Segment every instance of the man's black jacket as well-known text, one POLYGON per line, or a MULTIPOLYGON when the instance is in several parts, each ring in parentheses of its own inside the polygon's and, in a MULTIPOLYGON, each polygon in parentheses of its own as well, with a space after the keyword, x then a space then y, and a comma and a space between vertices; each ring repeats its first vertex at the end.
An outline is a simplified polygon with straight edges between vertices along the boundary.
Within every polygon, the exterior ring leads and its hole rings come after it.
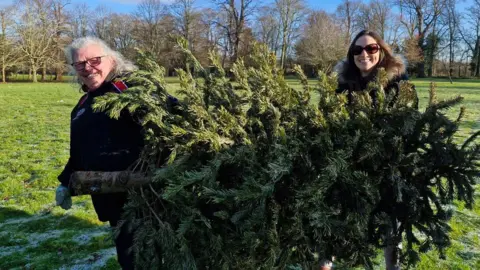
MULTIPOLYGON (((71 174, 75 171, 119 171, 126 170, 138 159, 143 146, 143 141, 142 128, 132 117, 128 112, 123 112, 118 120, 110 118, 105 112, 93 112, 91 108, 94 98, 105 94, 109 92, 115 92, 119 94, 127 87, 117 87, 111 82, 106 82, 99 88, 83 96, 72 111, 71 116, 70 151, 70 157, 68 162, 63 171, 58 178, 62 185, 68 187, 71 174)), ((92 200, 99 219, 100 221, 116 220, 120 218, 120 214, 127 197, 127 193, 115 193, 113 194, 104 194, 92 195, 92 200)))

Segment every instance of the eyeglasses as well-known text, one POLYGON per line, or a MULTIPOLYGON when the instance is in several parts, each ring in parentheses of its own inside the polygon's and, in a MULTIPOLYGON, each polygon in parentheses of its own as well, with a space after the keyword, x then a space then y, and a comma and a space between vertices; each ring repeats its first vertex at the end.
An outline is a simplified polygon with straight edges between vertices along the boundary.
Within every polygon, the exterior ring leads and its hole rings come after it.
POLYGON ((74 68, 75 70, 80 71, 84 70, 87 64, 92 67, 93 67, 97 66, 101 64, 101 58, 106 56, 107 55, 102 55, 104 56, 101 56, 90 58, 84 61, 76 62, 71 64, 74 68))
POLYGON ((354 55, 360 55, 363 51, 364 50, 369 54, 374 54, 378 52, 380 48, 381 47, 377 44, 370 44, 364 47, 357 45, 355 45, 352 49, 353 56, 354 55))

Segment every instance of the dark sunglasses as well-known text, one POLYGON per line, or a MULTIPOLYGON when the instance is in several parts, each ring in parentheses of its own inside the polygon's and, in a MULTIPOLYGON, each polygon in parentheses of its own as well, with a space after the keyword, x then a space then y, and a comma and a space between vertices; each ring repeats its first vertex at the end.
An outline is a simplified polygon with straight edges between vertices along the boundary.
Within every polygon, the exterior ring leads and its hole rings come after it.
POLYGON ((352 49, 353 56, 354 55, 360 55, 363 51, 364 50, 369 54, 374 54, 378 52, 380 48, 381 47, 377 44, 370 44, 364 47, 357 45, 355 45, 352 49))
POLYGON ((71 64, 74 68, 75 70, 80 71, 85 69, 86 65, 87 64, 93 67, 97 66, 101 64, 101 58, 107 56, 105 55, 103 56, 101 56, 90 58, 84 61, 76 62, 71 64))

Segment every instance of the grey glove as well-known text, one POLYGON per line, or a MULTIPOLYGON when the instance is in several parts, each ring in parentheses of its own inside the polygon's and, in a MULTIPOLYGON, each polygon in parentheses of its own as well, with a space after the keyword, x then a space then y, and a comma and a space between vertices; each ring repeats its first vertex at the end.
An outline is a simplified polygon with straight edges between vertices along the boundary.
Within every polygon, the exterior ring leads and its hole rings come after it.
POLYGON ((72 205, 72 200, 71 195, 68 188, 62 185, 60 185, 56 190, 56 205, 66 210, 70 209, 72 205))

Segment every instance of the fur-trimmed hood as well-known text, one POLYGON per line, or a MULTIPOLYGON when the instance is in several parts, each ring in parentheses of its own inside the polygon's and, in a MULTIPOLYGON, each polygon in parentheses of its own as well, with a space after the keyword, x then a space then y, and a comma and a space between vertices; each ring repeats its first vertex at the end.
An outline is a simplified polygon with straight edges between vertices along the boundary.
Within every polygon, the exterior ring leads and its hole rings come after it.
MULTIPOLYGON (((387 75, 388 79, 391 80, 401 76, 405 74, 406 72, 406 65, 407 67, 406 60, 400 55, 395 55, 392 62, 387 66, 385 68, 387 75)), ((334 68, 335 69, 332 70, 338 74, 338 82, 341 83, 346 83, 347 81, 347 73, 346 75, 348 65, 347 60, 348 59, 343 59, 343 60, 337 63, 334 68)))

